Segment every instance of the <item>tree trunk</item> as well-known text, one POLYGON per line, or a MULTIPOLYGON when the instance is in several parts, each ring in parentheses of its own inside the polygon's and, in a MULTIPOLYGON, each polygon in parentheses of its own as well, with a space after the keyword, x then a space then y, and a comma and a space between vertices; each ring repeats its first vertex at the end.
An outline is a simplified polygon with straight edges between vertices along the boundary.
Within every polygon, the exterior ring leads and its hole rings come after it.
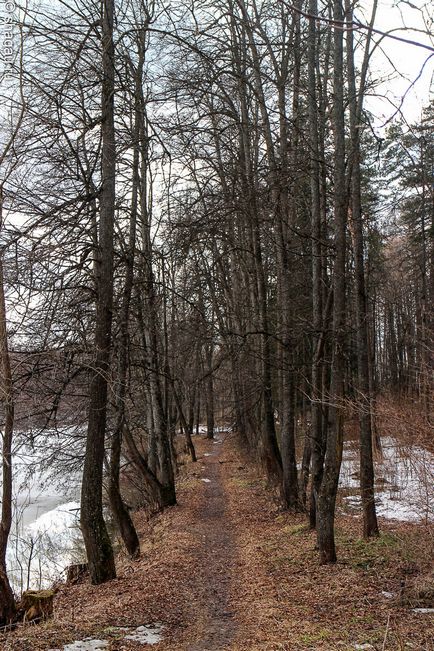
MULTIPOLYGON (((5 626, 13 620, 16 612, 15 599, 8 578, 6 568, 6 552, 12 521, 12 445, 14 421, 14 406, 12 378, 6 326, 6 312, 2 258, 0 256, 0 365, 2 378, 2 402, 4 407, 5 419, 3 431, 2 460, 2 504, 0 528, 0 625, 5 626)), ((2 198, 0 189, 0 224, 1 222, 2 198)))
MULTIPOLYGON (((343 57, 343 33, 341 27, 334 27, 334 38, 333 126, 334 130, 334 201, 335 255, 333 287, 333 354, 332 363, 330 420, 328 429, 324 473, 318 497, 317 512, 317 524, 318 542, 321 564, 336 562, 334 531, 335 506, 343 448, 343 403, 344 393, 345 347, 346 237, 347 213, 347 199, 345 169, 345 140, 343 92, 344 82, 343 57)), ((334 0, 334 20, 340 25, 343 19, 341 0, 334 0)))
POLYGON ((179 419, 186 439, 186 443, 187 449, 190 454, 192 462, 197 462, 197 457, 195 449, 192 438, 192 429, 187 422, 183 411, 182 406, 181 400, 173 382, 172 384, 173 394, 178 411, 179 419))
POLYGON ((131 518, 121 496, 119 481, 121 449, 121 436, 114 436, 112 443, 110 463, 110 472, 109 495, 111 510, 118 529, 129 555, 133 558, 139 557, 140 552, 140 545, 137 533, 131 518))
POLYGON ((104 453, 107 407, 108 385, 110 366, 112 311, 113 295, 113 237, 115 206, 115 157, 114 102, 114 51, 113 30, 114 8, 113 0, 104 0, 102 22, 102 63, 103 71, 102 94, 102 183, 100 199, 99 248, 97 259, 96 302, 95 357, 90 386, 89 407, 89 415, 81 495, 81 527, 85 544, 92 584, 99 584, 115 578, 116 574, 112 547, 103 516, 102 493, 104 453))
POLYGON ((144 306, 140 305, 140 322, 143 338, 143 346, 146 351, 149 371, 149 385, 158 458, 158 476, 161 486, 162 507, 176 504, 175 476, 172 462, 171 445, 169 437, 168 423, 164 407, 164 397, 161 384, 162 367, 161 369, 158 345, 158 312, 156 303, 155 282, 152 264, 153 256, 151 234, 151 214, 149 209, 147 196, 148 188, 147 178, 148 172, 148 145, 149 141, 146 122, 146 104, 142 88, 140 94, 141 107, 145 117, 141 120, 140 139, 142 149, 140 208, 141 217, 142 255, 142 269, 144 289, 143 295, 138 297, 139 301, 144 302, 144 306), (143 316, 143 306, 147 312, 143 316))
POLYGON ((133 134, 134 150, 132 166, 132 188, 129 239, 126 254, 126 273, 120 309, 120 322, 118 348, 118 374, 116 396, 116 422, 112 440, 110 463, 109 488, 109 498, 113 516, 127 550, 131 557, 137 557, 140 552, 140 545, 137 533, 129 513, 123 502, 120 490, 120 469, 123 433, 125 422, 125 403, 127 392, 128 354, 128 335, 130 315, 130 306, 134 280, 134 267, 136 240, 138 201, 138 196, 140 179, 139 175, 140 153, 140 123, 143 118, 141 112, 140 95, 143 73, 146 31, 142 28, 138 35, 138 61, 135 73, 135 104, 133 134))
MULTIPOLYGON (((316 22, 314 18, 309 18, 308 48, 308 91, 309 138, 311 151, 310 174, 311 205, 312 259, 312 315, 313 337, 313 355, 311 379, 311 427, 309 451, 311 456, 312 470, 312 478, 310 508, 310 528, 316 528, 316 504, 323 473, 324 447, 321 408, 321 392, 322 384, 321 355, 317 354, 322 322, 322 287, 321 268, 322 264, 320 186, 319 147, 317 93, 316 88, 316 65, 317 47, 316 22)), ((317 0, 309 0, 309 14, 317 15, 317 0)))
MULTIPOLYGON (((214 390, 213 367, 213 345, 212 341, 205 343, 205 351, 207 366, 206 389, 206 406, 207 428, 207 439, 214 439, 214 390)), ((210 338, 212 338, 212 329, 210 333, 210 338)))
POLYGON ((299 486, 300 502, 304 510, 307 506, 307 490, 309 479, 310 468, 311 460, 311 436, 310 432, 306 432, 305 434, 303 452, 301 467, 300 477, 299 482, 299 486))
POLYGON ((294 410, 294 384, 293 371, 283 369, 288 374, 283 390, 289 394, 284 397, 285 412, 282 416, 281 445, 282 466, 283 470, 282 487, 282 494, 284 507, 292 511, 298 511, 300 510, 295 443, 294 410))
MULTIPOLYGON (((360 481, 363 515, 363 531, 366 538, 379 535, 375 504, 374 483, 374 474, 371 421, 372 405, 369 376, 368 317, 368 311, 365 282, 364 253, 364 241, 362 217, 361 182, 360 137, 361 104, 364 93, 364 82, 363 73, 359 93, 359 102, 357 102, 354 56, 353 34, 351 30, 347 33, 347 65, 349 88, 350 125, 351 137, 351 166, 352 170, 351 185, 351 215, 354 238, 354 257, 356 288, 356 309, 358 388, 360 439, 360 481)), ((347 20, 352 21, 352 10, 350 2, 346 0, 347 20)), ((376 2, 374 3, 373 18, 375 15, 376 2)))

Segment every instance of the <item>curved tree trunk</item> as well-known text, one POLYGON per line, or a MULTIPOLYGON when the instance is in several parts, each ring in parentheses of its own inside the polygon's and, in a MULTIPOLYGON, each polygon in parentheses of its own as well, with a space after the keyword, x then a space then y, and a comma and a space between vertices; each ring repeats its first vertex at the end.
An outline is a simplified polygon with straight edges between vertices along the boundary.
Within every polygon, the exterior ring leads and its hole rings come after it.
POLYGON ((110 464, 110 471, 109 496, 111 510, 117 527, 120 533, 128 553, 133 558, 139 557, 140 552, 140 545, 137 533, 129 513, 123 501, 120 490, 119 480, 121 437, 115 435, 112 444, 110 464))

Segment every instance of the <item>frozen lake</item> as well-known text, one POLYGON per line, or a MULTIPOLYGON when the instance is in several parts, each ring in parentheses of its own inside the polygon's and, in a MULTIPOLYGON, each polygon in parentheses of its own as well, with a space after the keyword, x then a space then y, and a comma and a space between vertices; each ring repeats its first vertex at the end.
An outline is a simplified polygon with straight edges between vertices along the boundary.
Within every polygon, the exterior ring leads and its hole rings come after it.
MULTIPOLYGON (((14 591, 19 594, 28 587, 34 589, 50 587, 62 574, 65 567, 71 563, 83 561, 83 549, 81 533, 79 527, 79 488, 80 478, 78 473, 71 473, 66 482, 53 478, 49 468, 44 468, 42 461, 46 447, 40 439, 37 451, 23 445, 14 450, 13 465, 13 522, 8 547, 7 560, 9 575, 14 591)), ((48 444, 52 432, 48 431, 42 435, 48 444)))

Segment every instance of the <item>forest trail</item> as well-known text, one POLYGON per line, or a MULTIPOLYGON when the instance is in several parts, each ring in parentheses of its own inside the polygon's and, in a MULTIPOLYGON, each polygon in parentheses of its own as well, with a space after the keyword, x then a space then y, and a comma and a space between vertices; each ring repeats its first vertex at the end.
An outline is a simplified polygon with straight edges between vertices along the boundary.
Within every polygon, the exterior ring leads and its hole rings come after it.
POLYGON ((197 602, 196 637, 200 639, 187 646, 188 651, 210 651, 227 648, 234 639, 236 630, 230 597, 230 587, 233 583, 236 570, 234 561, 236 553, 233 524, 227 514, 228 498, 221 477, 221 456, 223 439, 219 437, 207 444, 211 451, 200 459, 202 475, 201 479, 205 484, 202 507, 198 519, 192 524, 200 542, 196 564, 202 570, 195 578, 196 604, 197 602))
MULTIPOLYGON (((360 520, 339 514, 338 521, 339 564, 333 567, 319 567, 314 533, 307 529, 305 517, 282 512, 258 470, 239 451, 234 434, 219 434, 216 442, 195 436, 198 459, 196 464, 184 458, 178 481, 178 505, 147 521, 143 512, 135 515, 141 542, 141 558, 134 562, 119 554, 117 561, 118 578, 100 586, 83 585, 62 586, 56 598, 54 619, 43 625, 23 627, 7 637, 0 637, 0 651, 36 651, 63 650, 65 644, 90 637, 106 641, 105 651, 299 651, 354 651, 357 647, 374 650, 395 651, 406 641, 415 649, 434 651, 434 621, 425 615, 418 615, 399 603, 398 595, 402 574, 408 567, 408 550, 402 549, 396 523, 381 522, 385 536, 368 544, 360 540, 360 520), (164 625, 162 641, 152 647, 126 638, 122 628, 159 624, 164 625)), ((422 542, 423 530, 402 524, 419 549, 430 545, 429 538, 422 542)))

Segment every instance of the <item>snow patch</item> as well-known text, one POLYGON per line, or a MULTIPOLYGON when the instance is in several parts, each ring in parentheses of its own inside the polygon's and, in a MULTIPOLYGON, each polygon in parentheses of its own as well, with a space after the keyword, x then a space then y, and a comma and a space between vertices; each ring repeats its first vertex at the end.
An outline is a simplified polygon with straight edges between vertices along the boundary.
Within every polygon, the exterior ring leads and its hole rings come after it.
POLYGON ((64 651, 101 651, 108 648, 109 642, 103 640, 88 638, 69 644, 64 646, 64 651))
POLYGON ((156 624, 151 626, 140 626, 133 631, 130 635, 125 636, 125 640, 135 641, 141 644, 156 644, 163 639, 162 632, 165 627, 161 624, 156 624))
POLYGON ((381 592, 382 596, 383 596, 388 599, 391 599, 395 597, 395 593, 386 591, 383 591, 381 592))
MULTIPOLYGON (((403 446, 391 437, 384 437, 382 441, 382 459, 375 461, 376 493, 377 514, 386 518, 404 521, 434 521, 434 455, 420 446, 403 446)), ((358 493, 359 487, 359 459, 358 452, 348 442, 345 446, 339 484, 341 488, 348 490, 355 489, 355 493, 344 498, 349 507, 359 511, 361 507, 361 499, 358 493)))
MULTIPOLYGON (((130 633, 122 639, 138 642, 143 645, 147 644, 151 645, 156 644, 163 639, 162 632, 164 629, 164 625, 157 623, 153 625, 140 626, 135 629, 124 627, 113 627, 107 630, 108 632, 113 631, 130 633)), ((91 638, 86 638, 83 640, 74 642, 63 647, 63 651, 102 651, 109 648, 109 641, 91 638)), ((48 651, 62 651, 61 649, 52 649, 48 651)))
MULTIPOLYGON (((222 426, 220 427, 214 427, 214 433, 228 433, 232 432, 233 427, 227 426, 222 426)), ((197 430, 199 434, 206 434, 208 433, 208 429, 206 425, 201 424, 200 426, 199 424, 198 430, 197 430)))
POLYGON ((203 478, 200 480, 206 483, 211 483, 211 480, 207 478, 203 478))
POLYGON ((429 614, 433 613, 434 615, 434 608, 413 608, 412 611, 416 613, 423 614, 429 614))

